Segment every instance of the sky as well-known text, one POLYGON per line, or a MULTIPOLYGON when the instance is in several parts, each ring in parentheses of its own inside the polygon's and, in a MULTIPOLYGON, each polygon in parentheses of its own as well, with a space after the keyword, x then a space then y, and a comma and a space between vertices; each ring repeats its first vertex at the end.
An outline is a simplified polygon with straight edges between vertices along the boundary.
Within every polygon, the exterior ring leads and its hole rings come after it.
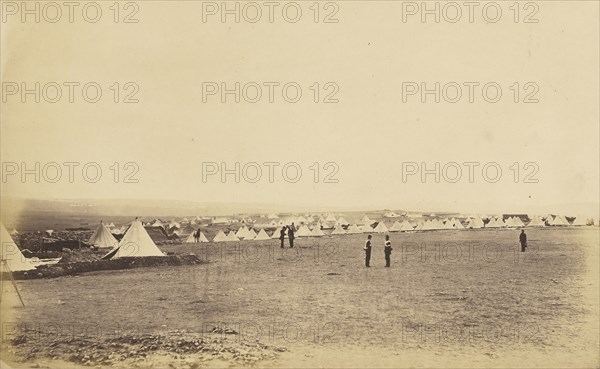
MULTIPOLYGON (((286 22, 278 4, 271 24, 265 7, 258 23, 234 22, 230 15, 224 24, 218 15, 209 15, 201 1, 133 1, 137 8, 120 9, 116 24, 110 2, 99 1, 103 15, 97 23, 86 22, 78 8, 71 24, 64 10, 58 23, 21 21, 17 12, 1 22, 2 110, 1 114, 2 196, 65 199, 165 199, 204 202, 236 202, 425 210, 443 207, 449 211, 501 211, 512 212, 583 211, 598 214, 599 190, 599 35, 597 2, 540 2, 532 23, 522 22, 533 9, 521 9, 517 23, 509 2, 500 2, 502 16, 497 23, 486 22, 477 8, 471 24, 464 7, 462 18, 454 23, 409 15, 404 23, 401 2, 340 1, 326 9, 322 2, 316 24, 311 2, 298 2, 303 14, 297 23, 286 22), (91 82, 100 86, 102 94, 97 103, 86 102, 81 87, 91 82), (232 95, 206 94, 213 86, 231 88, 240 83, 240 103, 232 95), (440 84, 440 102, 436 104, 434 95, 406 94, 410 87, 433 89, 440 84), (212 163, 231 169, 239 162, 239 184, 232 173, 222 179, 212 163), (45 92, 36 104, 33 95, 21 95, 22 86, 33 90, 36 81, 45 92), (39 184, 31 173, 22 180, 20 163, 30 170, 39 162, 39 184), (421 178, 421 163, 430 171, 439 163, 438 182, 433 173, 421 178), (69 102, 67 82, 75 82, 73 102, 69 102), (124 17, 133 11, 138 23, 123 23, 124 17), (62 94, 58 102, 50 104, 57 84, 62 94), (293 86, 301 86, 299 102, 291 103, 295 96, 293 86), (258 85, 262 94, 258 102, 250 103, 258 85), (496 103, 485 101, 494 99, 496 85, 503 93, 496 103), (324 23, 325 15, 331 14, 338 23, 324 23), (474 86, 473 102, 469 102, 469 82, 474 86), (463 94, 452 104, 457 85, 463 94), (269 82, 274 87, 273 102, 269 101, 269 82), (75 168, 70 182, 68 161, 75 168), (274 168, 273 181, 269 180, 269 165, 274 168), (491 84, 484 98, 482 86, 491 84), (127 95, 138 103, 125 103, 127 95), (282 86, 291 86, 284 97, 282 86), (297 167, 303 171, 295 182, 297 167), (256 166, 263 174, 256 179, 256 166), (469 164, 474 170, 469 181, 469 164)), ((93 85, 85 97, 94 99, 93 85)))

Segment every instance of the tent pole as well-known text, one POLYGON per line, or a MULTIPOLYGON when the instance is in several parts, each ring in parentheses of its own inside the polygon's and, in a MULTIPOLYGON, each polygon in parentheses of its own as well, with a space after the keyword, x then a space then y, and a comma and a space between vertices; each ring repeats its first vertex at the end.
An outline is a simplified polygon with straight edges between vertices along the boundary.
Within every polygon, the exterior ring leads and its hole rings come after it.
POLYGON ((14 288, 16 292, 23 307, 25 306, 21 295, 15 281, 13 277, 12 272, 6 260, 2 260, 2 262, 8 272, 9 275, 14 288))

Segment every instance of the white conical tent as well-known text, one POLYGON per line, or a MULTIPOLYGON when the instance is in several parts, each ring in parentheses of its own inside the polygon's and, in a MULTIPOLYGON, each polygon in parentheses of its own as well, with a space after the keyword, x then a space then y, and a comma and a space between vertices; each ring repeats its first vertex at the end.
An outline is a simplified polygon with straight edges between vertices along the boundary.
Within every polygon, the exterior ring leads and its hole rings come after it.
POLYGON ((325 220, 325 222, 336 222, 336 219, 334 215, 333 214, 329 214, 325 220))
MULTIPOLYGON (((272 235, 271 238, 275 239, 279 239, 280 238, 280 234, 282 229, 282 227, 280 227, 276 229, 272 235)), ((285 229, 284 232, 284 238, 287 238, 287 229, 285 229)))
POLYGON ((439 230, 444 229, 444 224, 438 219, 434 219, 430 221, 429 229, 432 230, 439 230))
POLYGON ((355 224, 348 226, 347 233, 350 234, 356 234, 361 233, 361 231, 359 227, 355 224))
POLYGON ((512 219, 514 219, 514 223, 516 227, 524 227, 525 225, 521 219, 521 218, 516 216, 512 219))
POLYGON ((333 235, 337 235, 346 234, 346 229, 345 231, 341 225, 338 225, 333 231, 331 234, 333 235))
POLYGON ((399 221, 395 221, 391 227, 390 227, 389 231, 392 232, 397 232, 401 230, 401 223, 399 221))
POLYGON ((0 236, 1 252, 0 257, 2 261, 1 269, 4 273, 7 264, 10 270, 11 271, 23 271, 34 270, 35 266, 28 260, 24 256, 5 228, 3 224, 0 224, 1 229, 0 232, 0 236), (5 260, 6 264, 3 264, 5 260))
POLYGON ((557 215, 551 224, 553 226, 568 226, 569 224, 567 220, 561 215, 557 215))
POLYGON ((222 242, 227 241, 227 235, 221 230, 219 230, 217 234, 215 236, 212 241, 215 242, 222 242))
POLYGON ((253 240, 255 239, 257 235, 255 231, 251 228, 246 232, 245 238, 243 239, 248 240, 253 240))
POLYGON ((422 231, 425 225, 425 222, 423 221, 422 221, 418 222, 418 223, 414 229, 416 231, 422 231))
POLYGON ((464 229, 464 227, 460 221, 461 220, 457 219, 453 218, 451 222, 452 227, 456 229, 464 229))
POLYGON ((426 220, 423 224, 423 225, 420 230, 424 231, 435 230, 436 228, 436 226, 434 222, 429 220, 426 220))
POLYGON ((544 227, 546 226, 544 222, 539 216, 533 216, 532 220, 531 220, 527 226, 528 227, 544 227))
POLYGON ((111 259, 123 257, 135 257, 158 256, 165 256, 150 237, 141 222, 137 218, 129 228, 124 236, 119 243, 119 246, 114 250, 109 253, 111 259))
POLYGON ((248 228, 245 226, 241 227, 240 227, 236 234, 235 234, 237 238, 243 239, 241 238, 246 238, 246 236, 248 232, 248 228))
POLYGON ((475 217, 477 218, 471 218, 468 223, 467 227, 469 228, 476 229, 484 228, 484 224, 483 220, 479 217, 475 217))
POLYGON ((311 232, 311 236, 316 237, 326 236, 325 235, 325 234, 321 229, 319 224, 315 225, 311 232))
POLYGON ((100 222, 99 226, 96 229, 90 238, 88 242, 90 245, 94 245, 100 248, 114 248, 118 245, 118 241, 112 234, 103 222, 100 222))
POLYGON ((235 234, 233 231, 230 231, 226 238, 226 241, 231 241, 229 242, 235 241, 239 241, 239 239, 235 234))
MULTIPOLYGON (((194 237, 194 233, 196 232, 192 232, 186 239, 184 242, 187 243, 192 243, 196 242, 194 237)), ((205 242, 209 242, 204 233, 200 232, 199 242, 203 243, 205 242)))
POLYGON ((186 239, 184 242, 187 243, 194 243, 195 241, 194 233, 196 232, 192 232, 186 239))
POLYGON ((345 218, 341 217, 337 220, 336 224, 339 225, 348 225, 350 224, 345 218))
POLYGON ((366 225, 370 225, 372 222, 372 220, 366 215, 361 219, 361 223, 366 225))
POLYGON ((401 223, 400 227, 400 231, 413 231, 414 229, 412 225, 408 220, 405 220, 401 223))
POLYGON ((488 223, 486 226, 486 228, 499 228, 503 226, 504 224, 499 222, 498 218, 492 218, 488 223))
POLYGON ((270 238, 266 232, 261 228, 260 230, 254 239, 255 240, 266 240, 270 239, 270 238))
POLYGON ((585 217, 581 216, 578 216, 573 220, 572 225, 575 226, 586 226, 587 224, 587 220, 585 217))
POLYGON ((296 237, 309 237, 311 234, 310 230, 306 225, 302 225, 297 231, 295 234, 296 237))
POLYGON ((378 233, 387 233, 388 231, 388 229, 384 223, 385 222, 379 222, 377 226, 373 229, 373 232, 378 233))
POLYGON ((548 214, 545 218, 544 220, 547 225, 552 225, 554 219, 552 215, 550 214, 548 214))

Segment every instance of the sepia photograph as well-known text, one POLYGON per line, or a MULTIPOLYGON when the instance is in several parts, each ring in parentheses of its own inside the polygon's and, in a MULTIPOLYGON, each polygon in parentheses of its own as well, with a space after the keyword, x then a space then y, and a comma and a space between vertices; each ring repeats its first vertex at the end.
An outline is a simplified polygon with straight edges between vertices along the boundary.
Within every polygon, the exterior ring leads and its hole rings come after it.
POLYGON ((600 0, 403 1, 399 0, 131 0, 0 0, 0 369, 8 368, 541 368, 600 368, 600 0))

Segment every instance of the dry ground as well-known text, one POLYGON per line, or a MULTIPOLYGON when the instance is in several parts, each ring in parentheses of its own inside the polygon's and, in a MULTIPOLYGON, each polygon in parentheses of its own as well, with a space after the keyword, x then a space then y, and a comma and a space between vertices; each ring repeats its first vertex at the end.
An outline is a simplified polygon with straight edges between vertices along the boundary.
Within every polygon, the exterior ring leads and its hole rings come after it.
POLYGON ((170 245, 161 247, 164 251, 193 252, 210 262, 204 265, 98 272, 72 277, 17 282, 27 307, 15 307, 14 293, 3 300, 3 360, 14 366, 73 367, 83 364, 92 366, 219 367, 240 366, 307 367, 598 367, 598 262, 599 228, 527 230, 531 246, 524 255, 516 250, 517 230, 441 231, 428 233, 390 234, 393 243, 392 268, 384 268, 383 235, 375 235, 371 268, 364 268, 364 235, 348 235, 332 238, 296 240, 296 249, 279 249, 279 241, 170 245))

